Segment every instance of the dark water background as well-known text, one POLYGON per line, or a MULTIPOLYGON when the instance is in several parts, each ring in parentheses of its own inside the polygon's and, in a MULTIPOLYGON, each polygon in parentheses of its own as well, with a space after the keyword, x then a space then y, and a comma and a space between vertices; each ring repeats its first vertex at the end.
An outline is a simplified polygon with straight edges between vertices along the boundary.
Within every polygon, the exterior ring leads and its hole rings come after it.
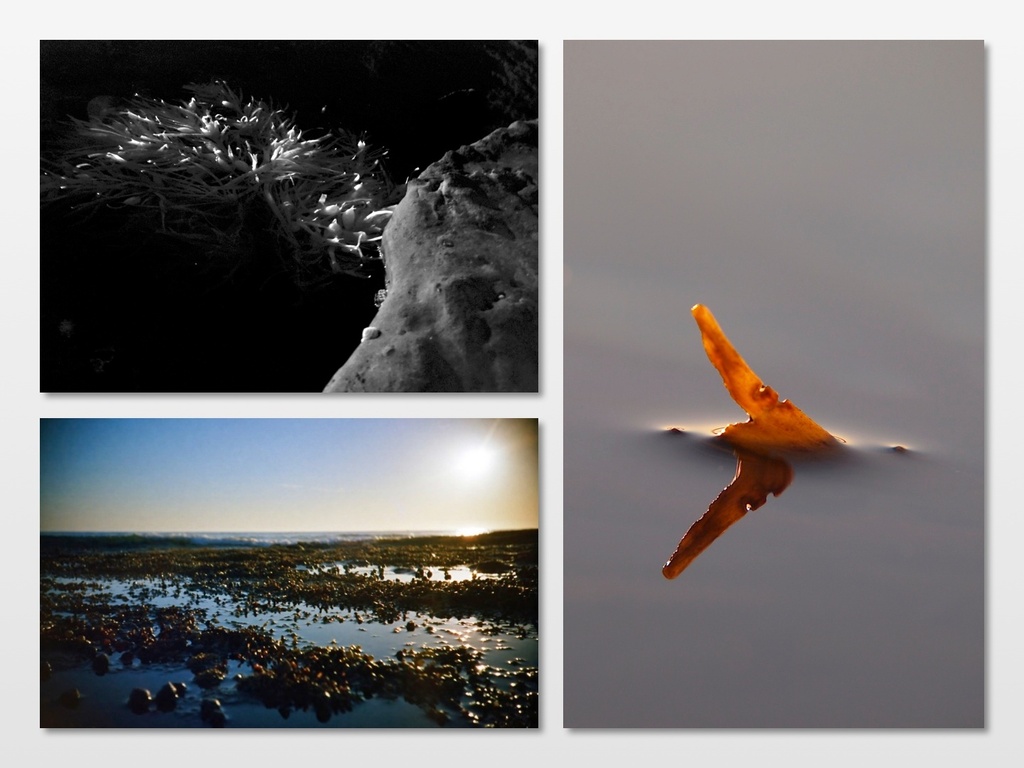
POLYGON ((569 43, 565 47, 565 649, 565 725, 575 727, 981 727, 985 721, 985 223, 984 50, 980 43, 569 43), (790 488, 738 522, 673 582, 659 571, 685 531, 734 476, 735 459, 707 444, 711 429, 745 419, 706 358, 690 309, 696 302, 709 306, 740 353, 764 381, 848 443, 841 459, 796 465, 790 488), (670 425, 690 434, 669 436, 670 425))
MULTIPOLYGON (((208 261, 201 248, 193 255, 180 241, 166 242, 127 231, 117 211, 104 211, 83 224, 58 206, 46 206, 41 216, 41 390, 49 392, 319 392, 359 343, 361 329, 376 315, 375 293, 384 286, 383 268, 371 269, 367 279, 343 276, 314 288, 297 287, 257 225, 243 230, 253 239, 248 257, 230 279, 197 271, 194 264, 208 261)), ((232 89, 287 110, 307 138, 342 131, 364 137, 372 148, 387 149, 386 171, 398 185, 444 155, 518 119, 537 118, 537 42, 471 41, 43 40, 40 47, 41 154, 52 161, 67 142, 67 116, 85 119, 87 103, 97 95, 126 99, 136 95, 173 102, 189 98, 184 85, 224 79, 232 89)))

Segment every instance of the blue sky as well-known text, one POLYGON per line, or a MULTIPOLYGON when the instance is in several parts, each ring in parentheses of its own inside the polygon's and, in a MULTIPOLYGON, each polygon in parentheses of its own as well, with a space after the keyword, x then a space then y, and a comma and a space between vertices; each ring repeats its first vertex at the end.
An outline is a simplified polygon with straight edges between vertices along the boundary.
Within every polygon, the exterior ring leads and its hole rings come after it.
POLYGON ((42 531, 366 531, 453 530, 534 528, 538 526, 537 420, 423 419, 42 419, 41 426, 40 526, 42 531))

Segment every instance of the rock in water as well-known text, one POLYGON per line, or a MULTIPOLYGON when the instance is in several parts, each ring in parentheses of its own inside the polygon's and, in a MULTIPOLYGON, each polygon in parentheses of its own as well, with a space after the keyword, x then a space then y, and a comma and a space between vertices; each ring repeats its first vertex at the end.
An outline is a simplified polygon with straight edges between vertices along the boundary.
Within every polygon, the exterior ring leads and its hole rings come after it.
POLYGON ((132 712, 139 714, 147 712, 153 700, 150 691, 144 688, 133 688, 129 695, 128 705, 132 712))
POLYGON ((203 699, 200 708, 200 716, 203 721, 214 727, 225 727, 226 723, 226 716, 221 707, 220 701, 216 699, 203 699))
POLYGON ((160 711, 167 712, 175 709, 179 695, 177 687, 171 683, 167 683, 156 693, 155 700, 157 707, 160 711))
POLYGON ((538 121, 515 122, 475 143, 450 152, 412 181, 383 234, 383 252, 387 273, 387 296, 371 324, 380 334, 368 335, 326 386, 325 392, 440 392, 538 392, 538 121))
POLYGON ((110 659, 107 654, 100 652, 95 655, 92 662, 92 667, 95 673, 100 676, 104 675, 109 671, 110 665, 110 659))

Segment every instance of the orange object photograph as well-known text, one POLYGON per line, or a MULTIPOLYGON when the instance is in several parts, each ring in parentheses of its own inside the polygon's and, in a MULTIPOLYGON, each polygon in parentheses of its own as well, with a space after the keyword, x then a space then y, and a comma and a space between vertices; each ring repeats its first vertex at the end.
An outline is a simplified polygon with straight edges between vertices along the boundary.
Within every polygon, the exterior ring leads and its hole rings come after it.
POLYGON ((658 41, 570 40, 564 44, 564 622, 564 726, 568 728, 985 728, 985 649, 986 489, 986 50, 983 41, 658 41))

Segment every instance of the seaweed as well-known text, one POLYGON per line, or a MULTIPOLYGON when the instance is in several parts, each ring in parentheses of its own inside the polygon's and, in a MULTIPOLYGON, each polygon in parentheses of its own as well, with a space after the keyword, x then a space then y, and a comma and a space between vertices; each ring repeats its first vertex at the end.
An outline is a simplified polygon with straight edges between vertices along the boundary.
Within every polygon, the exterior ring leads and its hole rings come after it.
POLYGON ((393 189, 381 162, 386 152, 369 148, 363 140, 346 133, 311 138, 304 135, 290 115, 266 101, 244 97, 222 81, 184 86, 193 96, 180 104, 138 96, 117 103, 110 99, 93 99, 88 120, 71 119, 79 139, 55 162, 43 162, 41 193, 43 205, 61 203, 83 217, 102 211, 115 214, 123 233, 150 233, 193 246, 191 253, 203 252, 207 268, 231 276, 250 255, 254 243, 267 233, 299 286, 319 285, 338 274, 365 277, 368 262, 379 259, 378 243, 393 208, 386 203, 393 189))
POLYGON ((698 303, 691 310, 701 332, 703 345, 710 361, 719 373, 730 396, 750 416, 747 422, 729 424, 717 437, 732 448, 737 460, 734 478, 710 505, 704 515, 689 528, 662 569, 663 575, 670 580, 678 577, 693 561, 728 529, 748 512, 760 508, 770 495, 779 496, 792 482, 793 470, 786 457, 792 455, 821 455, 833 452, 840 444, 835 438, 788 400, 780 400, 778 393, 763 382, 738 353, 720 327, 709 309, 698 303))

